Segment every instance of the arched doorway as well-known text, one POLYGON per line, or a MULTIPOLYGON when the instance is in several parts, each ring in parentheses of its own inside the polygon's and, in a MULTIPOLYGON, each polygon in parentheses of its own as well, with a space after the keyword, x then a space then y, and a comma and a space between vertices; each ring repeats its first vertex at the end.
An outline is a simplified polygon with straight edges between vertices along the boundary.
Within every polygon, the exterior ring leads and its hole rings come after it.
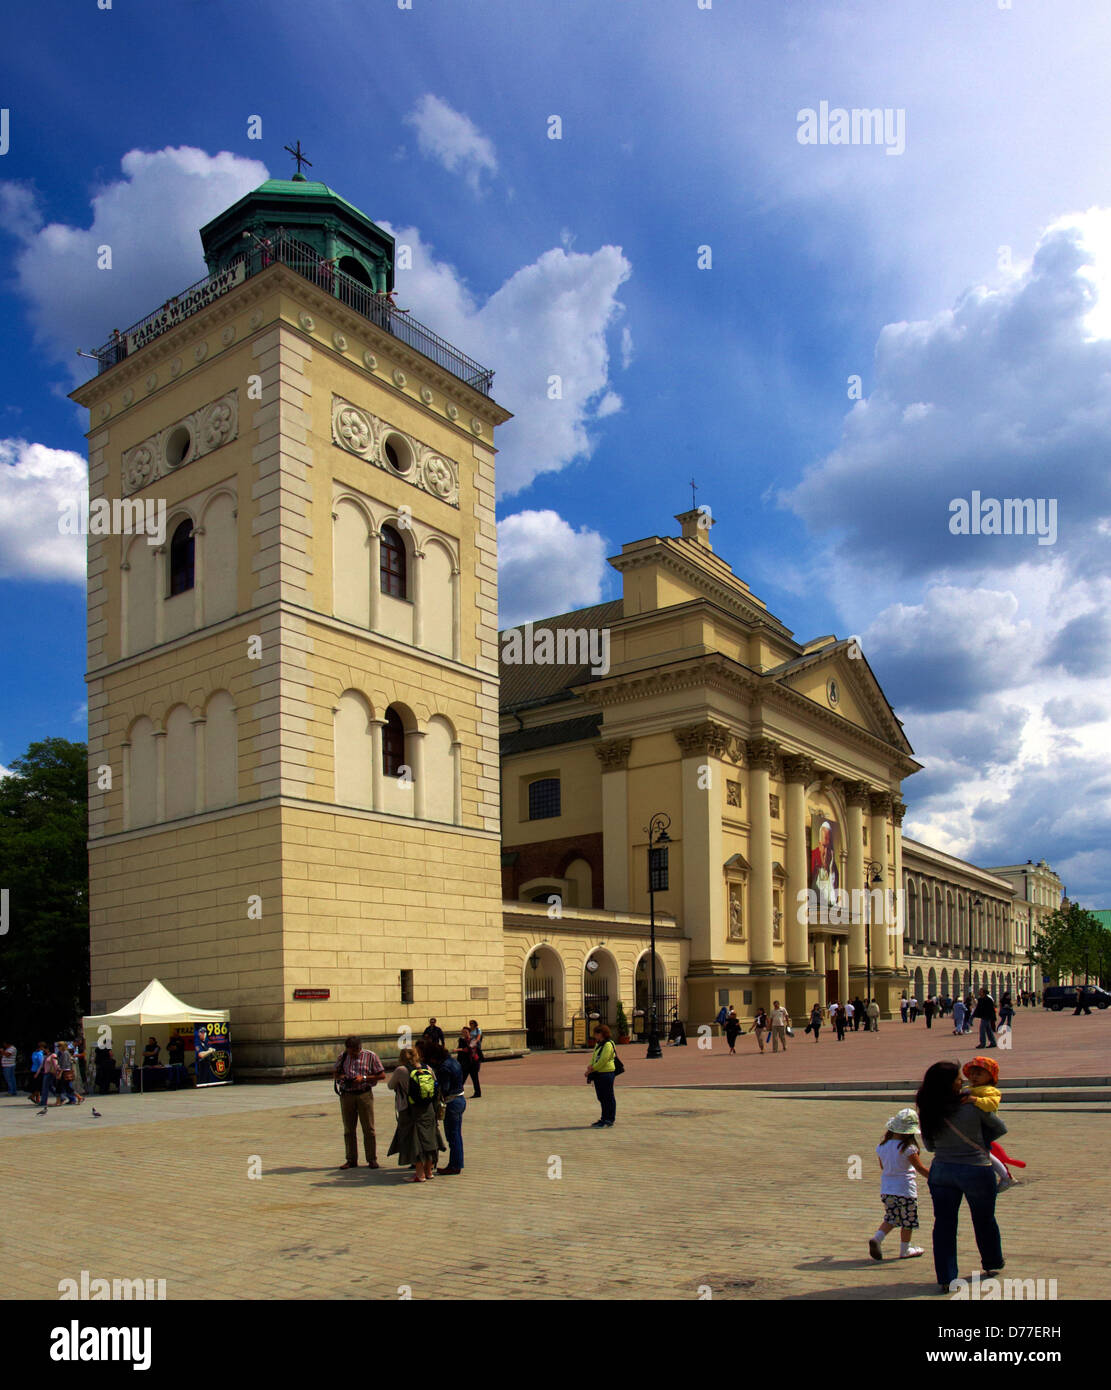
POLYGON ((949 997, 949 975, 947 969, 943 969, 941 975, 940 992, 940 997, 944 999, 949 997))
POLYGON ((584 1007, 590 1027, 602 1022, 611 1026, 616 1022, 616 1005, 619 995, 619 978, 616 960, 610 952, 603 948, 596 948, 590 952, 584 964, 583 977, 583 993, 584 1007))
MULTIPOLYGON (((645 950, 639 958, 633 971, 633 1016, 630 1020, 630 1024, 636 1034, 647 1033, 649 1028, 651 989, 651 951, 645 950), (644 1012, 640 1015, 636 1014, 638 1010, 644 1012)), ((677 1006, 677 1001, 670 997, 668 976, 662 958, 657 950, 655 957, 656 979, 656 1000, 657 1032, 664 1033, 668 1026, 672 1005, 677 1006)))
POLYGON ((526 1045, 532 1050, 559 1048, 565 1045, 566 1016, 563 962, 558 953, 546 944, 533 948, 526 959, 523 974, 523 1022, 526 1032, 526 1045))
POLYGON ((922 969, 920 967, 915 969, 913 980, 913 997, 917 1000, 919 1005, 923 1002, 924 996, 923 983, 924 985, 922 969))
MULTIPOLYGON (((927 982, 927 997, 936 997, 937 993, 937 975, 935 969, 931 968, 928 975, 927 982)), ((924 1000, 919 1001, 924 1003, 924 1000)))

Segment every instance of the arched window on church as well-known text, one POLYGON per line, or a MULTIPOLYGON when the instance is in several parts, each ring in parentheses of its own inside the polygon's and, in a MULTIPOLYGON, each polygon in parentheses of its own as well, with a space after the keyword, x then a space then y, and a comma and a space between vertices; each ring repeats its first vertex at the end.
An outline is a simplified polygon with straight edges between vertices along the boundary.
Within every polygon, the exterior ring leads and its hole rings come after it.
POLYGON ((195 540, 192 522, 188 519, 181 522, 174 531, 170 544, 169 557, 169 596, 172 597, 193 589, 195 581, 195 540))
POLYGON ((385 776, 396 778, 405 764, 405 729, 402 721, 395 708, 391 707, 387 710, 382 735, 382 750, 383 772, 385 776))
POLYGON ((386 524, 381 530, 380 549, 380 588, 382 593, 401 599, 407 599, 407 557, 404 541, 396 529, 386 524))

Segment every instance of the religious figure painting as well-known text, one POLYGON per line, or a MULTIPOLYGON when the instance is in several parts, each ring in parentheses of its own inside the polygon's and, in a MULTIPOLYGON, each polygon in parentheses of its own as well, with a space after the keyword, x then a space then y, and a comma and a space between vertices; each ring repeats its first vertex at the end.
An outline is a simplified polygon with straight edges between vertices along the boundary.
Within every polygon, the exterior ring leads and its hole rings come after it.
POLYGON ((840 887, 838 861, 837 863, 839 823, 829 817, 819 814, 813 817, 810 829, 810 857, 809 888, 815 894, 816 905, 820 912, 827 912, 834 903, 840 887))

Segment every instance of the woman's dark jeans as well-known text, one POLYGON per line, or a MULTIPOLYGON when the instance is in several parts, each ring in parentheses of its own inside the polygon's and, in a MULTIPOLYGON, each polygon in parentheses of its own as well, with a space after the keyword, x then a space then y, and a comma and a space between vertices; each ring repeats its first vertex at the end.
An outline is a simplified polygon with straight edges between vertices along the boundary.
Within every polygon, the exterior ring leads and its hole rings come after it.
POLYGON ((444 1113, 444 1131, 449 1147, 449 1164, 462 1172, 464 1165, 464 1152, 462 1136, 462 1125, 466 1104, 465 1098, 461 1094, 446 1103, 444 1113))
POLYGON ((934 1209, 932 1240, 936 1276, 939 1284, 947 1287, 958 1277, 957 1244, 958 1211, 963 1196, 968 1202, 977 1245, 984 1270, 997 1270, 1003 1267, 1000 1232, 995 1219, 996 1177, 992 1167, 944 1162, 935 1158, 930 1167, 928 1183, 934 1209))
POLYGON ((601 1120, 612 1124, 615 1120, 616 1112, 616 1103, 614 1091, 615 1072, 596 1072, 595 1077, 595 1090, 601 1109, 601 1120))

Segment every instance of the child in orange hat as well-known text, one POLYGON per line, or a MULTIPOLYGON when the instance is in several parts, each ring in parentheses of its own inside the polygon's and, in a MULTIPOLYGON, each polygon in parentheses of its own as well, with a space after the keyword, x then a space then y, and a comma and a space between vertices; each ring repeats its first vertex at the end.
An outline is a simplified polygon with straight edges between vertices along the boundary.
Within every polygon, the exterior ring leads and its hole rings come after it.
MULTIPOLYGON (((996 1060, 977 1055, 964 1065, 962 1070, 969 1083, 963 1094, 963 1102, 973 1104, 984 1113, 996 1113, 1001 1101, 1001 1092, 995 1084, 999 1076, 999 1067, 996 1060)), ((995 1153, 993 1144, 988 1153, 998 1180, 997 1191, 1004 1191, 1015 1183, 1006 1166, 995 1153)))

